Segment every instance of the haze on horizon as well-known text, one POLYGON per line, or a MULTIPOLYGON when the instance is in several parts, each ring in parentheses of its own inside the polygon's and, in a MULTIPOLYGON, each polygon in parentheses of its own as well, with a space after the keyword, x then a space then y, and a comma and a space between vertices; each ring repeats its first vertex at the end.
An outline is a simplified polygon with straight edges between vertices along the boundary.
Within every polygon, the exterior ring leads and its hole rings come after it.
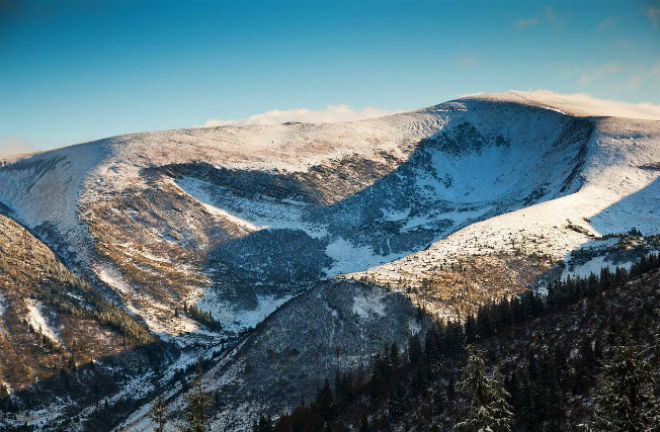
POLYGON ((465 1, 400 1, 324 2, 313 1, 251 2, 100 1, 68 0, 59 2, 1 0, 0 11, 0 154, 39 150, 130 132, 243 122, 258 121, 279 121, 291 119, 330 121, 355 119, 428 106, 471 93, 545 89, 562 93, 585 93, 594 97, 636 103, 660 104, 660 4, 656 1, 613 0, 594 2, 547 1, 465 1))

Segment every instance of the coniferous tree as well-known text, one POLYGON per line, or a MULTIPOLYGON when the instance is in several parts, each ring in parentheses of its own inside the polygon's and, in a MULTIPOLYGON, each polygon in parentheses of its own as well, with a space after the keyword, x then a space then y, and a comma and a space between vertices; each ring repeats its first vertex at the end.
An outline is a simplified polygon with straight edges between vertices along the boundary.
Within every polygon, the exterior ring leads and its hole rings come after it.
POLYGON ((390 349, 390 366, 393 371, 394 371, 399 368, 400 364, 400 355, 399 351, 398 346, 395 341, 393 342, 390 349))
POLYGON ((640 358, 640 351, 634 345, 614 345, 612 349, 611 357, 604 362, 603 371, 594 396, 595 408, 593 421, 588 425, 587 429, 596 432, 636 432, 660 430, 660 412, 653 393, 653 375, 656 371, 649 371, 647 366, 640 358))
POLYGON ((210 396, 203 392, 202 383, 202 378, 201 361, 198 359, 197 370, 197 375, 193 383, 192 391, 186 395, 187 404, 186 412, 184 417, 185 423, 181 428, 181 432, 207 432, 206 421, 208 417, 207 411, 212 402, 210 396))
POLYGON ((270 419, 261 414, 258 420, 254 422, 253 428, 253 432, 272 432, 273 428, 272 423, 270 419))
POLYGON ((329 381, 326 379, 323 386, 317 393, 316 398, 314 404, 314 408, 318 410, 322 414, 325 419, 331 417, 331 411, 333 399, 333 395, 329 385, 329 381))
POLYGON ((474 404, 467 419, 454 426, 454 431, 461 432, 481 432, 485 431, 496 432, 511 432, 511 425, 513 417, 512 409, 507 400, 509 394, 503 385, 500 373, 496 370, 493 377, 488 376, 483 358, 477 350, 470 349, 467 364, 464 371, 467 376, 461 383, 463 389, 472 393, 474 404))
POLYGON ((411 366, 416 367, 420 365, 423 359, 423 351, 420 339, 418 334, 414 334, 411 338, 409 342, 408 349, 408 361, 411 366))
POLYGON ((478 336, 478 332, 477 325, 476 321, 473 315, 469 315, 466 320, 464 326, 464 330, 467 342, 472 343, 476 341, 478 336))
POLYGON ((157 395, 151 406, 151 408, 148 416, 155 424, 154 432, 164 432, 166 424, 168 423, 168 419, 165 413, 165 402, 161 392, 160 382, 157 385, 157 395))

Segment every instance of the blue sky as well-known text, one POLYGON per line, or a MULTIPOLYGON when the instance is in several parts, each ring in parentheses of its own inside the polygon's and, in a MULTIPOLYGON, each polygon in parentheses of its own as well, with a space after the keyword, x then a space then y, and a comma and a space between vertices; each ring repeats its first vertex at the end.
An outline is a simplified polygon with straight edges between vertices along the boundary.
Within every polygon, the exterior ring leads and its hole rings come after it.
POLYGON ((0 0, 0 147, 48 148, 122 133, 203 125, 208 119, 236 119, 275 109, 305 108, 322 111, 329 105, 347 104, 358 110, 368 106, 385 110, 412 109, 440 103, 463 94, 511 90, 546 89, 563 93, 587 93, 597 98, 660 104, 660 1, 554 1, 276 1, 50 1, 0 0))

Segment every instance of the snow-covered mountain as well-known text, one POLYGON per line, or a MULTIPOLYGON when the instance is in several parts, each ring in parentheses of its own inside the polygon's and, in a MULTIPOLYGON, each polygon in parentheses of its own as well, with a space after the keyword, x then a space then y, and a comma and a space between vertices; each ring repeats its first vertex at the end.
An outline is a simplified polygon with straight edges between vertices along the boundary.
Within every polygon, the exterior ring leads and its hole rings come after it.
MULTIPOLYGON (((544 285, 543 281, 618 265, 659 247, 660 214, 660 114, 649 108, 540 91, 470 96, 416 111, 349 123, 228 126, 125 135, 5 161, 0 168, 0 202, 5 214, 41 240, 76 276, 138 322, 162 344, 173 347, 164 354, 167 366, 159 375, 167 382, 199 356, 219 364, 208 377, 220 389, 237 372, 230 359, 263 359, 263 340, 289 350, 289 344, 271 338, 292 325, 288 315, 307 305, 324 311, 309 289, 334 278, 355 278, 380 286, 380 290, 405 292, 409 302, 421 304, 441 317, 461 318, 485 300, 544 285), (262 322, 257 333, 271 337, 250 335, 244 331, 262 322)), ((347 331, 336 346, 352 346, 352 338, 365 338, 365 347, 380 347, 379 329, 360 322, 360 314, 330 312, 322 320, 334 323, 323 328, 370 328, 369 332, 347 331)), ((371 303, 383 295, 349 283, 348 304, 371 303)), ((264 407, 247 399, 244 406, 248 417, 264 407)), ((326 370, 343 366, 340 357, 323 360, 326 370)), ((397 323, 396 339, 411 330, 397 323)), ((271 405, 280 408, 292 401, 282 398, 271 405)), ((1 369, 1 379, 10 384, 13 378, 1 369)), ((293 356, 291 361, 306 365, 304 356, 293 356)), ((352 355, 367 356, 365 349, 352 355)), ((398 322, 409 322, 405 313, 398 322)))

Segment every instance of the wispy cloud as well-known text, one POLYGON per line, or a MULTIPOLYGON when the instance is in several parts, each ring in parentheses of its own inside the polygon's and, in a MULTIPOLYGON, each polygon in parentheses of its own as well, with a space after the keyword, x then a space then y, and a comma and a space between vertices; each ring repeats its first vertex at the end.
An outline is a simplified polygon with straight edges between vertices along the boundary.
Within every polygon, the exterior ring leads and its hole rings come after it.
POLYGON ((545 14, 548 20, 553 21, 557 19, 557 15, 552 7, 553 6, 546 6, 545 10, 545 14))
POLYGON ((528 18, 522 17, 515 20, 513 24, 514 28, 521 29, 546 23, 551 23, 557 26, 562 26, 566 24, 568 17, 567 13, 557 13, 553 7, 548 5, 542 11, 535 15, 528 18))
POLYGON ((7 136, 0 137, 0 155, 27 153, 37 151, 40 147, 35 143, 31 141, 21 137, 14 135, 9 135, 7 136))
POLYGON ((631 88, 638 88, 642 85, 647 81, 652 79, 657 81, 660 77, 660 62, 651 67, 643 66, 634 71, 630 77, 626 82, 626 85, 631 88))
MULTIPOLYGON (((545 90, 530 91, 525 93, 528 97, 541 101, 549 105, 565 110, 582 115, 593 115, 614 116, 645 119, 660 119, 660 105, 646 102, 636 103, 623 102, 596 98, 586 93, 568 94, 561 94, 552 92, 545 90)), ((520 93, 517 91, 512 91, 512 93, 520 93)))
POLYGON ((622 68, 620 62, 611 62, 603 64, 592 66, 586 66, 581 68, 581 73, 579 82, 584 85, 592 82, 596 80, 600 77, 607 74, 619 72, 622 68))
POLYGON ((212 119, 207 120, 203 126, 194 126, 197 127, 208 127, 232 125, 238 125, 255 124, 259 125, 274 124, 279 124, 287 122, 326 123, 332 123, 346 121, 353 121, 382 116, 404 111, 400 109, 396 110, 386 110, 374 107, 367 107, 360 109, 356 109, 348 105, 342 104, 338 105, 329 105, 325 110, 312 110, 304 108, 299 108, 287 110, 273 110, 253 115, 246 118, 230 120, 212 119))
POLYGON ((647 9, 646 13, 645 13, 648 18, 652 21, 654 27, 657 27, 660 23, 660 8, 656 8, 650 7, 652 8, 647 9))
POLYGON ((536 25, 540 22, 536 16, 532 16, 534 17, 526 18, 527 19, 520 18, 515 21, 514 26, 515 28, 520 29, 536 25))
POLYGON ((474 53, 466 53, 462 54, 458 54, 455 58, 456 62, 460 67, 468 69, 472 69, 478 65, 478 55, 474 53))
POLYGON ((601 31, 612 28, 615 24, 618 18, 614 17, 608 17, 600 22, 596 27, 596 31, 601 31))

